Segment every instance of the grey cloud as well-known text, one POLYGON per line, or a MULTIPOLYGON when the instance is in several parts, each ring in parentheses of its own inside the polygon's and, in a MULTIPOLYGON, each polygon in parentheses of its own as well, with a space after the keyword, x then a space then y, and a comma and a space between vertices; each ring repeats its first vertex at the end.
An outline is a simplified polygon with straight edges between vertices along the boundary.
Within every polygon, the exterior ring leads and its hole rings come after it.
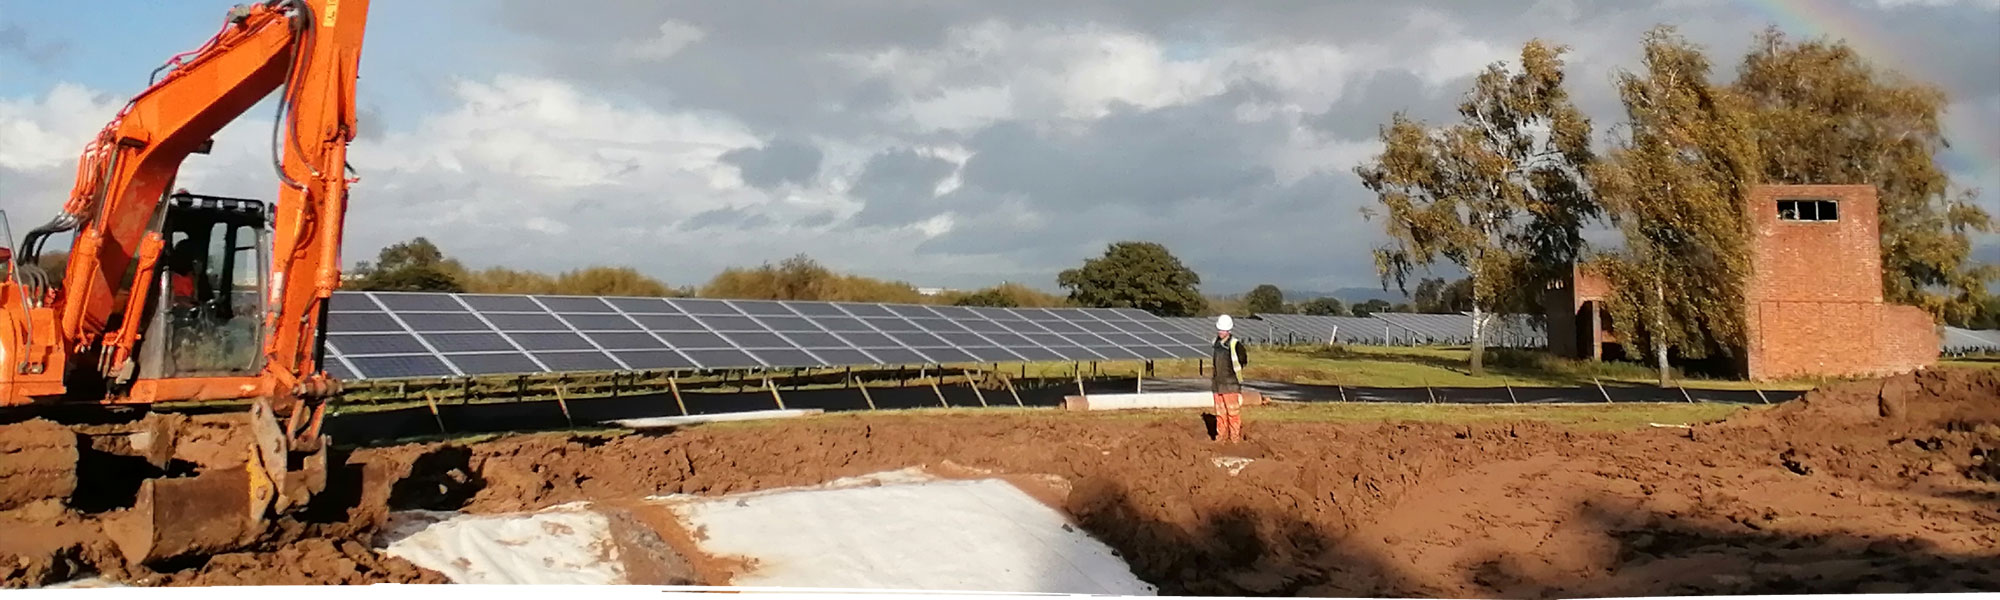
POLYGON ((1424 82, 1414 73, 1404 70, 1385 70, 1372 73, 1369 77, 1350 86, 1341 99, 1324 112, 1307 120, 1308 124, 1320 131, 1342 139, 1363 139, 1377 137, 1380 127, 1386 124, 1390 115, 1400 111, 1409 113, 1410 117, 1438 124, 1455 117, 1455 96, 1439 97, 1427 95, 1424 82))
POLYGON ((990 202, 960 214, 959 226, 916 247, 919 253, 952 256, 1004 256, 1020 264, 1052 274, 1100 253, 1106 244, 1130 239, 1161 242, 1203 277, 1205 290, 1242 290, 1260 283, 1333 287, 1373 280, 1370 231, 1379 225, 1362 221, 1353 207, 1372 198, 1351 177, 1327 172, 1284 185, 1269 185, 1239 190, 1228 197, 1189 201, 1167 206, 1084 204, 1047 214, 1042 224, 1030 229, 1013 226, 1012 207, 990 202))
MULTIPOLYGON (((1343 164, 1325 164, 1326 174, 1280 183, 1271 166, 1295 134, 1289 121, 1242 124, 1232 114, 1239 103, 1271 97, 1258 82, 1245 82, 1223 95, 1151 110, 1123 106, 1094 123, 1004 119, 971 133, 903 134, 883 125, 882 109, 912 100, 889 79, 841 68, 829 55, 890 51, 923 57, 968 50, 947 47, 949 31, 991 20, 1015 26, 1094 24, 1156 38, 1176 57, 1200 59, 1216 48, 1310 43, 1387 48, 1419 59, 1454 33, 1409 25, 1424 10, 1442 14, 1466 36, 1512 52, 1531 36, 1570 45, 1570 89, 1602 138, 1623 113, 1610 84, 1614 68, 1637 69, 1638 34, 1658 22, 1677 23, 1690 38, 1708 46, 1718 80, 1731 78, 1748 42, 1769 18, 1737 3, 1592 0, 1518 2, 1272 0, 1268 2, 1033 0, 1008 2, 868 0, 828 3, 604 1, 584 10, 537 0, 508 0, 482 8, 519 39, 504 50, 511 67, 576 84, 592 93, 637 98, 664 110, 713 112, 780 140, 812 139, 876 154, 859 166, 851 195, 865 203, 862 212, 844 224, 825 211, 799 216, 794 224, 848 228, 902 225, 949 212, 959 226, 914 247, 925 265, 906 265, 895 255, 847 265, 866 273, 923 273, 938 285, 982 285, 987 275, 952 274, 959 264, 999 264, 1003 272, 1039 272, 1038 284, 1123 238, 1163 241, 1204 274, 1211 291, 1239 291, 1261 282, 1315 289, 1378 285, 1367 251, 1380 241, 1380 224, 1360 220, 1356 208, 1374 203, 1343 164), (618 58, 617 46, 652 38, 668 18, 702 29, 705 37, 666 60, 639 64, 618 58), (960 189, 937 199, 930 192, 953 171, 948 162, 899 148, 956 144, 971 152, 960 189)), ((2000 45, 1992 12, 1939 9, 1872 12, 1894 55, 1871 58, 1942 83, 1962 101, 2000 93, 2000 70, 1990 68, 2000 45)), ((1307 119, 1314 132, 1339 140, 1367 140, 1398 109, 1431 120, 1448 120, 1468 78, 1432 88, 1418 74, 1387 64, 1361 66, 1365 75, 1346 82, 1330 110, 1307 119)), ((789 155, 776 144, 726 157, 756 187, 831 180, 814 176, 828 159, 789 155)), ((1022 68, 1050 57, 1004 55, 938 75, 939 87, 1018 86, 1022 68)), ((716 236, 790 218, 724 208, 697 215, 682 224, 716 236)), ((642 220, 607 208, 569 223, 581 232, 586 221, 642 220)), ((852 236, 838 228, 835 234, 785 243, 833 246, 852 236)), ((1953 140, 1997 139, 1989 122, 1982 131, 1951 131, 1953 140)), ((2000 259, 2000 246, 1980 240, 1983 260, 2000 259)), ((755 262, 755 257, 718 255, 705 261, 755 262)), ((1871 52, 1881 40, 1854 40, 1871 52)))
POLYGON ((30 64, 44 68, 52 66, 67 56, 68 46, 60 41, 47 41, 39 40, 28 30, 18 25, 0 23, 0 54, 19 56, 30 64))
POLYGON ((899 148, 878 154, 871 158, 855 182, 852 193, 864 201, 866 206, 854 217, 854 223, 861 226, 900 225, 922 221, 942 212, 944 206, 935 196, 934 189, 956 169, 954 164, 941 158, 920 154, 908 148, 899 148))
POLYGON ((712 228, 719 229, 754 229, 772 223, 768 217, 737 208, 718 208, 695 214, 681 223, 680 229, 684 231, 693 231, 712 228))
POLYGON ((1122 107, 1092 124, 1083 135, 1044 135, 1017 121, 995 125, 972 136, 967 145, 975 152, 964 168, 965 186, 998 194, 1022 196, 1039 208, 1056 209, 1095 204, 1129 204, 1166 206, 1193 199, 1225 197, 1244 189, 1270 184, 1276 178, 1262 151, 1283 138, 1289 125, 1278 123, 1241 123, 1232 115, 1237 99, 1255 95, 1248 91, 1221 95, 1193 104, 1146 110, 1122 107))
POLYGON ((808 143, 787 139, 779 139, 763 147, 741 148, 722 154, 721 160, 737 167, 745 180, 753 186, 766 189, 785 184, 803 184, 809 182, 819 171, 822 155, 818 148, 808 143))

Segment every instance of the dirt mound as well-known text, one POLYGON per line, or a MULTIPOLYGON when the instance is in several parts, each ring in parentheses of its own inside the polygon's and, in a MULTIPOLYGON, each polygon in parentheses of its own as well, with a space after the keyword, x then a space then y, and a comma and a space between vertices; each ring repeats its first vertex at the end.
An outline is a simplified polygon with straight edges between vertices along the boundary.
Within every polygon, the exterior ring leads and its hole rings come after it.
MULTIPOLYGON (((386 511, 416 508, 476 512, 530 510, 576 500, 624 501, 655 494, 721 495, 919 466, 958 476, 1055 477, 1033 492, 1120 553, 1139 576, 1170 594, 1507 597, 2000 590, 2000 482, 1995 482, 1994 373, 1938 372, 1826 388, 1801 401, 1717 424, 1589 434, 1544 424, 1334 424, 1261 421, 1253 409, 1246 418, 1247 446, 1217 447, 1194 412, 1160 419, 1074 414, 891 415, 803 420, 618 436, 521 435, 473 444, 430 443, 368 449, 340 457, 327 493, 298 522, 287 522, 258 549, 130 573, 98 551, 87 521, 59 506, 37 508, 58 518, 27 536, 46 544, 37 572, 11 571, 12 559, 0 556, 0 573, 10 585, 29 584, 95 568, 148 584, 316 583, 437 580, 435 574, 367 550, 386 511)), ((694 559, 702 583, 726 583, 728 574, 694 559)))
POLYGON ((1752 416, 1736 420, 1739 424, 1754 426, 1781 425, 1789 435, 1834 433, 1839 436, 1855 427, 1925 428, 1956 424, 1966 427, 2000 423, 2000 369, 1935 369, 1877 380, 1836 384, 1811 391, 1796 401, 1752 416))

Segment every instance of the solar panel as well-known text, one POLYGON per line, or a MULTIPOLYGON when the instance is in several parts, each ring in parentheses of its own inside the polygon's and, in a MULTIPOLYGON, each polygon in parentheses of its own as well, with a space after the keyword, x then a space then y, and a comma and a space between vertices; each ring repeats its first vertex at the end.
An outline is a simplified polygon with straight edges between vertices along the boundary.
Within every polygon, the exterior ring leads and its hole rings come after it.
POLYGON ((2000 352, 2000 330, 1975 330, 1946 326, 1942 330, 1941 341, 1941 351, 1947 354, 1960 354, 2000 352))
POLYGON ((710 299, 417 293, 413 292, 337 292, 328 316, 328 371, 340 377, 371 379, 647 369, 706 369, 990 363, 1024 361, 1083 361, 1189 358, 1204 355, 1180 326, 1135 309, 1015 309, 885 304, 710 299))

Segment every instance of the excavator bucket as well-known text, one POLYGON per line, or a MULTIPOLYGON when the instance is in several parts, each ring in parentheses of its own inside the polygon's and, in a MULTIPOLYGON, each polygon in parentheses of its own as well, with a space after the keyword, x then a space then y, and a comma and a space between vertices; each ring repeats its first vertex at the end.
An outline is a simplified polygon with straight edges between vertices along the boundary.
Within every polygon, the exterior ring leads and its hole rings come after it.
POLYGON ((152 478, 142 481, 132 507, 106 516, 103 529, 129 563, 152 562, 193 553, 226 552, 252 543, 262 534, 271 515, 304 503, 306 496, 324 485, 324 446, 306 459, 300 472, 288 474, 286 439, 266 404, 257 401, 249 412, 189 417, 175 436, 172 454, 175 464, 194 466, 190 476, 152 478))

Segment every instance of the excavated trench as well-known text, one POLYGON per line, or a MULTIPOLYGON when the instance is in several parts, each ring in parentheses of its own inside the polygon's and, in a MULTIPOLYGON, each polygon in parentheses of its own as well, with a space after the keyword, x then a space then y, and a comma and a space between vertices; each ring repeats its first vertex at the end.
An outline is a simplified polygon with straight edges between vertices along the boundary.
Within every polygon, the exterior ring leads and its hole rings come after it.
MULTIPOLYGON (((280 522, 254 549, 150 566, 123 565, 79 506, 114 500, 75 497, 67 504, 33 503, 0 511, 0 529, 22 532, 0 542, 0 575, 9 586, 43 585, 91 573, 143 585, 442 582, 444 577, 373 549, 388 511, 417 509, 491 513, 531 510, 577 501, 614 503, 667 494, 711 496, 823 482, 916 466, 973 468, 1013 476, 1052 475, 1064 484, 1035 492, 1118 553, 1136 575, 1168 594, 1510 597, 1700 594, 2000 591, 2000 486, 1993 457, 2000 452, 2000 375, 1990 371, 1936 371, 1914 376, 1833 386, 1778 407, 1694 427, 1594 433, 1528 423, 1346 425, 1247 421, 1252 443, 1224 450, 1207 441, 1196 413, 1177 419, 1103 418, 1069 414, 889 415, 693 428, 668 433, 594 436, 520 435, 471 444, 433 443, 362 449, 334 456, 328 489, 303 514, 280 522)), ((748 567, 690 557, 702 582, 725 583, 748 567)))

